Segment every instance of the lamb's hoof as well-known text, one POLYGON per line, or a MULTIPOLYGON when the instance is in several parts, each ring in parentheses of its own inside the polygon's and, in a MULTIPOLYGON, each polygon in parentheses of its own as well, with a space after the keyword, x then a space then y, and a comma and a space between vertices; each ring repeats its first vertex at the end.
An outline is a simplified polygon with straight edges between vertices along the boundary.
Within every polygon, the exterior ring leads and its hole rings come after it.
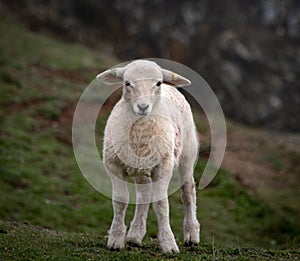
POLYGON ((193 247, 198 245, 200 241, 200 225, 198 221, 196 220, 188 222, 186 220, 184 223, 184 245, 187 247, 193 247))
POLYGON ((120 250, 125 248, 125 240, 126 226, 125 226, 113 224, 112 225, 110 229, 108 238, 107 247, 109 249, 112 251, 120 251, 120 250))
POLYGON ((178 247, 175 241, 175 239, 173 240, 167 241, 167 240, 163 242, 162 241, 161 239, 159 243, 160 247, 165 254, 179 253, 180 252, 178 247))
POLYGON ((127 245, 131 247, 137 248, 142 246, 143 245, 136 242, 130 241, 129 242, 128 240, 127 245))
POLYGON ((113 252, 119 252, 120 250, 120 248, 107 247, 108 249, 109 250, 113 252))
POLYGON ((199 243, 194 242, 190 241, 186 241, 184 244, 185 247, 194 247, 199 245, 199 243))
POLYGON ((178 247, 176 246, 178 245, 168 248, 162 248, 162 249, 165 254, 169 254, 178 253, 180 252, 178 247))
POLYGON ((110 249, 112 251, 120 251, 120 250, 125 248, 125 238, 120 236, 115 237, 111 235, 110 235, 107 245, 108 249, 110 249))

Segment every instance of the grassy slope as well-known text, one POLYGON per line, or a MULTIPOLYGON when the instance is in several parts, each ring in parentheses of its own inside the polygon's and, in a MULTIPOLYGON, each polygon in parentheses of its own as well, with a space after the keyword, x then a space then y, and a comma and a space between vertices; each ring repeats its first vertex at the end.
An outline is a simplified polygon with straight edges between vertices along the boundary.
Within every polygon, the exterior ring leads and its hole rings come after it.
MULTIPOLYGON (((28 259, 39 256, 61 259, 104 257, 108 259, 135 257, 141 256, 145 259, 152 257, 158 259, 162 257, 153 241, 157 231, 155 218, 151 210, 149 216, 145 247, 130 254, 126 250, 116 254, 105 251, 105 236, 112 218, 111 201, 92 189, 81 175, 74 158, 71 142, 71 119, 74 105, 87 85, 99 71, 116 63, 113 58, 77 45, 64 43, 48 37, 31 33, 12 17, 1 13, 0 24, 0 127, 0 219, 11 222, 24 222, 52 229, 48 230, 14 223, 0 223, 0 253, 8 259, 28 259), (60 230, 65 232, 54 232, 60 230)), ((189 260, 191 256, 211 259, 213 254, 211 243, 213 239, 217 246, 216 257, 246 257, 265 255, 271 258, 274 253, 279 256, 293 257, 300 256, 292 251, 277 252, 258 250, 243 250, 241 255, 236 247, 295 248, 299 246, 299 225, 295 214, 299 207, 292 199, 294 194, 287 190, 282 201, 280 194, 269 193, 278 196, 279 208, 269 201, 270 196, 256 193, 242 186, 231 172, 222 169, 211 186, 206 190, 198 192, 199 219, 202 225, 202 245, 193 251, 187 249, 177 258, 189 260), (225 245, 233 247, 228 249, 225 245)), ((171 220, 176 238, 182 243, 182 208, 179 192, 170 197, 171 204, 171 220)), ((196 170, 197 180, 200 177, 204 159, 198 162, 196 170)), ((134 207, 129 205, 127 225, 133 215, 134 207)), ((275 160, 274 164, 279 168, 287 168, 275 160)), ((266 160, 273 160, 275 156, 266 160)))
POLYGON ((68 233, 49 230, 24 224, 6 223, 0 221, 0 239, 5 239, 0 244, 4 260, 35 260, 39 259, 48 260, 141 260, 162 260, 166 259, 175 260, 297 260, 300 256, 300 250, 268 250, 248 248, 220 247, 205 243, 192 248, 185 247, 179 242, 181 253, 168 255, 162 254, 157 245, 156 240, 148 240, 143 247, 137 248, 130 248, 117 252, 112 252, 106 249, 106 238, 101 235, 94 233, 68 233))
POLYGON ((61 114, 67 112, 70 105, 77 101, 86 84, 95 76, 96 72, 115 63, 113 59, 90 51, 83 47, 74 45, 68 45, 44 36, 32 34, 10 17, 1 17, 0 30, 2 36, 0 40, 1 90, 0 100, 1 108, 0 116, 1 126, 0 168, 1 178, 0 216, 4 219, 11 220, 27 220, 35 224, 68 230, 85 231, 99 223, 101 216, 105 219, 102 223, 101 232, 106 231, 108 225, 106 212, 110 213, 110 202, 92 189, 82 177, 75 161, 71 144, 71 130, 70 121, 64 122, 60 120, 61 114), (99 209, 97 202, 105 201, 99 209))

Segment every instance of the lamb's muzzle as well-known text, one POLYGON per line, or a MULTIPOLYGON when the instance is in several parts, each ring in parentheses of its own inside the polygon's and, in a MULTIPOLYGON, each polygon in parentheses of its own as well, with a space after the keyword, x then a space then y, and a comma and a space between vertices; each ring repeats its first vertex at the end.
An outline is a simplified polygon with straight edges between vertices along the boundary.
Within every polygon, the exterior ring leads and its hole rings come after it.
POLYGON ((138 114, 141 115, 145 116, 148 115, 149 112, 146 110, 149 108, 149 104, 141 103, 143 104, 137 104, 137 106, 139 110, 138 114))

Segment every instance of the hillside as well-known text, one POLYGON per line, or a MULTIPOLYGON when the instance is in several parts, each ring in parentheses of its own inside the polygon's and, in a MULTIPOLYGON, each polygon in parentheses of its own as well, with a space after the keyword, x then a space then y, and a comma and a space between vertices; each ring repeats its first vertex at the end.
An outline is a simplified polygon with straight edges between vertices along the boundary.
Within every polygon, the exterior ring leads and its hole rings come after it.
POLYGON ((0 237, 5 239, 0 244, 3 260, 94 260, 188 260, 277 260, 298 260, 300 257, 300 250, 267 250, 250 248, 228 247, 220 247, 213 244, 204 243, 199 246, 191 248, 185 247, 179 242, 179 246, 181 253, 165 255, 158 248, 156 240, 147 240, 142 248, 130 248, 117 252, 112 252, 106 249, 106 237, 100 234, 94 233, 69 233, 49 230, 44 228, 32 226, 27 224, 7 223, 0 222, 0 237))
MULTIPOLYGON (((38 256, 53 259, 83 259, 103 257, 105 259, 140 259, 152 258, 157 259, 164 258, 157 248, 155 241, 157 231, 155 218, 152 209, 150 212, 145 246, 141 250, 123 251, 116 253, 108 252, 105 248, 105 237, 112 218, 111 200, 103 196, 92 188, 82 176, 74 158, 71 140, 71 125, 74 108, 82 92, 99 72, 119 62, 116 58, 95 51, 78 44, 66 43, 45 34, 32 33, 14 17, 6 11, 0 14, 0 162, 0 221, 0 260, 27 259, 34 259, 38 256)), ((191 250, 182 248, 183 254, 171 258, 186 259, 202 257, 207 259, 218 258, 249 258, 296 260, 299 256, 299 250, 300 230, 299 218, 300 206, 296 199, 300 196, 299 185, 300 154, 299 147, 299 136, 266 131, 247 127, 228 121, 228 144, 223 166, 211 185, 206 189, 198 192, 198 214, 202 227, 201 236, 203 244, 191 250), (271 250, 259 250, 263 248, 271 250)), ((204 116, 200 114, 198 123, 202 148, 195 173, 198 181, 209 151, 209 129, 204 116)), ((171 223, 178 242, 182 242, 182 208, 179 191, 170 197, 171 207, 171 223)), ((127 224, 133 215, 134 206, 129 206, 127 224)), ((100 122, 99 126, 103 128, 104 122, 100 122)))

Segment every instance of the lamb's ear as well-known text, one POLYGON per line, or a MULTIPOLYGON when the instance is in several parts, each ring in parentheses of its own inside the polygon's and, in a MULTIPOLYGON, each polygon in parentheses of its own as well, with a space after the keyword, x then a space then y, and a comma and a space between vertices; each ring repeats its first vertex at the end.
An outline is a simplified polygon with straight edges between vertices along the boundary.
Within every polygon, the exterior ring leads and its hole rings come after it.
POLYGON ((189 86, 191 84, 190 80, 189 80, 184 77, 169 70, 163 69, 161 69, 163 76, 163 81, 165 82, 176 86, 179 87, 189 86))
POLYGON ((122 83, 123 79, 123 75, 125 71, 125 68, 123 67, 119 68, 116 68, 107 70, 97 75, 96 79, 100 81, 102 81, 107 84, 113 84, 122 83))

